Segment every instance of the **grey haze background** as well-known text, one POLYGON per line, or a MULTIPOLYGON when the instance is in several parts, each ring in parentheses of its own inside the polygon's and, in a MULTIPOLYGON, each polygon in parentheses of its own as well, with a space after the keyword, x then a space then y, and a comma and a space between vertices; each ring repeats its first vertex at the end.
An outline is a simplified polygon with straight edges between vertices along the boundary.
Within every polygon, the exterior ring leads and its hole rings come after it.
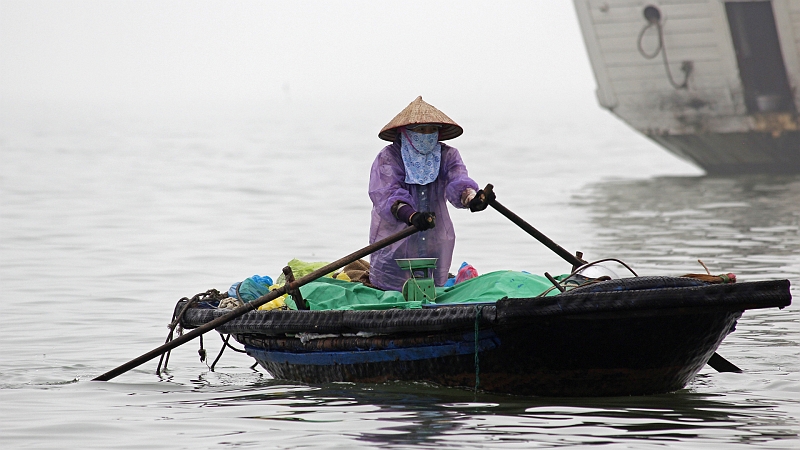
POLYGON ((475 103, 498 105, 506 102, 569 103, 595 107, 591 94, 594 86, 571 1, 516 1, 512 2, 438 1, 377 2, 373 1, 249 1, 229 2, 185 1, 2 1, 0 15, 1 94, 4 101, 54 101, 163 103, 180 102, 266 102, 281 99, 320 99, 336 102, 381 98, 388 104, 410 101, 411 94, 424 93, 448 100, 463 98, 475 103))
POLYGON ((0 0, 0 123, 0 131, 46 125, 48 118, 80 120, 97 125, 96 116, 110 118, 137 114, 146 126, 193 117, 213 122, 221 117, 292 117, 296 123, 328 124, 332 130, 342 125, 365 137, 364 144, 378 146, 377 131, 418 94, 445 111, 468 130, 458 145, 469 144, 485 130, 499 127, 523 140, 536 139, 530 129, 533 122, 568 135, 590 123, 624 134, 658 160, 675 164, 678 171, 699 173, 637 134, 596 104, 594 81, 571 0, 487 1, 410 1, 396 2, 352 1, 20 1, 0 0))

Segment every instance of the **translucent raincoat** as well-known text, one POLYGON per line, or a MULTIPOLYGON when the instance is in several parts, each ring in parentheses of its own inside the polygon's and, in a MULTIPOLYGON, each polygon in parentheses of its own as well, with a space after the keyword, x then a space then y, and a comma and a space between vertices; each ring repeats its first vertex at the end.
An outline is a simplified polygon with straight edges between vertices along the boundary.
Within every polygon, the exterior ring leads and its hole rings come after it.
POLYGON ((369 195, 373 203, 370 231, 370 245, 402 230, 408 225, 395 218, 390 210, 397 201, 409 204, 415 211, 436 213, 436 228, 420 232, 373 253, 370 258, 370 282, 381 289, 390 290, 401 290, 404 283, 410 276, 409 272, 401 270, 395 262, 396 258, 438 258, 434 277, 436 286, 441 286, 446 282, 455 243, 455 232, 446 206, 445 199, 458 209, 466 208, 461 204, 461 195, 467 187, 478 191, 478 184, 471 179, 457 149, 441 143, 441 163, 437 179, 426 185, 405 184, 405 168, 401 155, 399 141, 381 149, 373 164, 370 172, 369 195))

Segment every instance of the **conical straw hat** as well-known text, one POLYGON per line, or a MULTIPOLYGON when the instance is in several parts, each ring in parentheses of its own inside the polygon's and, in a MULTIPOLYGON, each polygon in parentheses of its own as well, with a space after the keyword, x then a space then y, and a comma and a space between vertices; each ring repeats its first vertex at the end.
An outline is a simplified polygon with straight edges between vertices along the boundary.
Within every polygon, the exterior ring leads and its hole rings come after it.
POLYGON ((382 129, 379 133, 378 138, 388 141, 393 142, 397 135, 396 128, 413 124, 437 124, 441 125, 439 132, 439 140, 442 141, 454 138, 459 136, 463 133, 463 129, 456 123, 446 115, 431 105, 422 100, 422 96, 419 96, 386 125, 382 129))

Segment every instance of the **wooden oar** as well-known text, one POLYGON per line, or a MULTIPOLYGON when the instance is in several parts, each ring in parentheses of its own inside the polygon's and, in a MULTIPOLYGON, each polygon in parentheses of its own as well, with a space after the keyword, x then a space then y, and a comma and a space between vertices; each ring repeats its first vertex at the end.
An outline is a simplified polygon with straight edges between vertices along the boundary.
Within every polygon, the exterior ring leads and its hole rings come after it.
POLYGON ((233 310, 229 313, 215 319, 175 339, 91 380, 93 381, 107 381, 159 356, 164 353, 181 345, 227 322, 256 309, 262 305, 325 275, 343 267, 391 244, 403 239, 419 231, 417 227, 412 225, 397 233, 363 248, 353 253, 314 271, 292 282, 288 282, 281 287, 259 298, 233 310))
MULTIPOLYGON (((494 199, 488 203, 495 209, 518 226, 571 264, 576 268, 587 263, 575 255, 572 254, 540 232, 531 225, 505 207, 494 199)), ((493 193, 493 185, 488 183, 483 193, 493 193)))
MULTIPOLYGON (((576 269, 580 266, 586 264, 586 262, 566 250, 537 230, 531 225, 505 207, 494 199, 488 202, 488 204, 532 236, 559 255, 576 269)), ((707 363, 714 369, 719 372, 732 372, 741 373, 741 369, 715 352, 707 363)), ((493 185, 488 183, 483 192, 493 193, 493 185)))

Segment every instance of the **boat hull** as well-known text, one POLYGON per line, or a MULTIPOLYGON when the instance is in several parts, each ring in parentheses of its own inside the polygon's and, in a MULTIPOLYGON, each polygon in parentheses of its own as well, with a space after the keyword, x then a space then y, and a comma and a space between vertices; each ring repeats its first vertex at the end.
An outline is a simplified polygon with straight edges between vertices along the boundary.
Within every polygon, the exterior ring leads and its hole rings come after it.
POLYGON ((683 388, 703 367, 741 315, 741 311, 711 311, 703 313, 685 311, 665 312, 608 313, 605 317, 540 317, 515 325, 500 326, 480 330, 477 347, 473 329, 464 329, 461 334, 446 333, 432 334, 426 345, 404 344, 401 335, 390 344, 361 350, 346 350, 345 346, 332 346, 326 351, 324 342, 307 352, 279 350, 269 340, 237 336, 237 340, 246 344, 247 353, 276 378, 301 381, 306 383, 416 381, 509 394, 548 396, 603 396, 652 394, 668 392, 683 388))
POLYGON ((711 175, 734 175, 754 173, 785 174, 793 174, 800 173, 800 131, 784 131, 776 135, 766 132, 746 132, 716 133, 710 132, 694 134, 664 134, 648 133, 647 136, 677 155, 695 163, 711 175))
MULTIPOLYGON (((724 285, 706 285, 695 280, 666 277, 642 277, 601 283, 550 297, 530 299, 502 299, 490 304, 443 305, 411 310, 357 311, 255 311, 216 328, 221 333, 229 333, 245 346, 247 353, 276 378, 308 383, 412 381, 508 394, 548 396, 608 396, 658 394, 683 388, 702 369, 746 309, 788 306, 791 302, 788 280, 782 280, 724 285)), ((190 308, 183 326, 200 326, 225 312, 190 308)))

